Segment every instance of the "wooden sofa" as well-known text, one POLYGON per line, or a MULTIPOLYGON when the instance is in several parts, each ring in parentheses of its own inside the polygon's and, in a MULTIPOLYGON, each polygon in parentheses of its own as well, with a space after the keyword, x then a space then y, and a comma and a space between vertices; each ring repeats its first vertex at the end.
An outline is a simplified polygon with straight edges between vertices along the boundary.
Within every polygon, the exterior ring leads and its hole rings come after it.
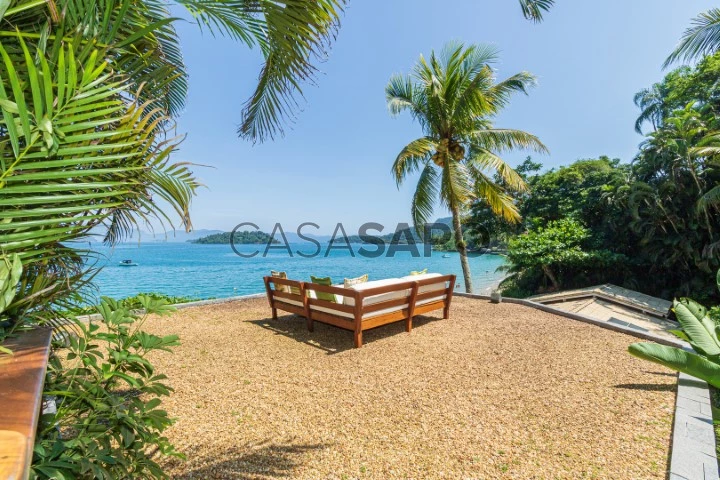
POLYGON ((348 288, 340 286, 327 286, 273 277, 264 277, 265 287, 273 318, 277 318, 277 311, 280 310, 306 317, 308 330, 313 331, 314 321, 325 323, 354 332, 354 341, 356 349, 362 346, 362 332, 374 328, 391 323, 404 321, 408 333, 412 330, 413 316, 443 309, 443 318, 448 319, 456 275, 425 274, 397 279, 387 279, 364 283, 348 288), (318 293, 334 295, 335 301, 320 299, 318 293))

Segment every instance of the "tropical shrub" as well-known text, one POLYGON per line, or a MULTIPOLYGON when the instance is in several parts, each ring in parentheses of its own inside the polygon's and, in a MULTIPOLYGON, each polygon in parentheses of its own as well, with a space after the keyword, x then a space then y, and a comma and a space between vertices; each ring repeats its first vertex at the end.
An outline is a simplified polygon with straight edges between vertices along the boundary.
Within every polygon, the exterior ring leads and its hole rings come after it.
POLYGON ((174 421, 160 407, 162 398, 173 390, 164 383, 166 377, 156 372, 148 357, 156 351, 168 351, 180 343, 175 335, 160 337, 143 331, 142 327, 149 314, 167 314, 175 310, 163 301, 139 295, 138 300, 147 313, 139 315, 119 302, 105 297, 97 308, 103 320, 87 324, 73 320, 74 331, 65 336, 68 346, 56 348, 49 364, 45 393, 55 398, 57 410, 42 416, 34 451, 33 470, 35 478, 78 479, 167 478, 157 462, 157 455, 183 457, 162 434, 174 421))
MULTIPOLYGON (((0 258, 0 340, 9 335, 17 325, 15 322, 10 321, 4 313, 15 297, 22 272, 22 264, 18 255, 13 255, 11 258, 3 254, 0 258)), ((0 354, 7 354, 12 353, 9 349, 0 346, 0 354)))
POLYGON ((546 227, 538 227, 511 239, 508 244, 507 260, 509 265, 503 268, 511 274, 501 285, 506 295, 513 296, 523 293, 539 293, 529 286, 541 285, 543 290, 556 290, 580 285, 584 286, 593 280, 591 272, 617 266, 625 260, 623 256, 607 251, 592 248, 590 231, 578 221, 570 218, 550 222, 546 227), (512 285, 516 290, 509 289, 512 285))
MULTIPOLYGON (((703 380, 716 388, 720 388, 720 324, 711 318, 707 309, 693 300, 684 298, 673 302, 673 310, 683 330, 674 332, 677 336, 690 344, 695 353, 678 348, 650 343, 636 343, 629 346, 629 352, 634 356, 660 364, 672 369, 688 374, 703 380)), ((717 284, 720 289, 720 273, 718 271, 717 284)))

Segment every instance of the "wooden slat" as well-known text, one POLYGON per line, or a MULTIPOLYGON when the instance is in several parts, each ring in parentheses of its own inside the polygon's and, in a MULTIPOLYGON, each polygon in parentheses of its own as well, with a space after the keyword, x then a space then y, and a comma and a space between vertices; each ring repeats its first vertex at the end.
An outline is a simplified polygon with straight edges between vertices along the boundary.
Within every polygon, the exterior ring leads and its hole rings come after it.
POLYGON ((305 316, 305 311, 303 306, 298 306, 291 304, 275 300, 273 303, 273 308, 291 313, 302 316, 305 316))
POLYGON ((417 294, 416 301, 421 301, 430 298, 438 297, 443 296, 446 294, 446 290, 444 287, 443 289, 435 290, 427 292, 417 294))
POLYGON ((353 289, 348 289, 341 287, 322 285, 311 283, 305 283, 304 286, 307 291, 311 290, 317 292, 327 293, 355 298, 359 298, 359 292, 353 289))
POLYGON ((52 330, 43 328, 21 333, 16 337, 6 340, 3 346, 13 351, 13 355, 0 355, 0 433, 0 478, 10 478, 25 479, 29 474, 29 469, 40 410, 42 402, 42 394, 47 366, 52 330), (14 472, 16 477, 1 475, 6 472, 14 472))
POLYGON ((345 305, 340 303, 319 299, 308 298, 308 303, 311 307, 321 307, 335 310, 351 314, 355 312, 355 306, 345 305))
POLYGON ((362 321, 362 331, 367 330, 391 323, 394 323, 403 320, 407 319, 409 316, 409 309, 405 309, 392 312, 367 319, 362 321))
POLYGON ((323 312, 317 311, 311 311, 311 316, 312 320, 317 321, 335 326, 341 328, 349 330, 354 330, 355 324, 354 319, 350 319, 345 317, 342 317, 323 312))
POLYGON ((394 292, 398 291, 407 290, 409 291, 413 286, 414 282, 409 281, 407 282, 398 283, 376 287, 359 291, 361 298, 365 298, 386 293, 394 292))
POLYGON ((410 303, 410 294, 401 298, 393 299, 381 302, 376 303, 362 307, 362 315, 389 308, 406 305, 410 303))
POLYGON ((272 292, 275 298, 285 298, 291 300, 297 301, 302 303, 303 301, 303 296, 301 295, 284 292, 276 290, 272 292))
POLYGON ((439 301, 430 303, 422 305, 415 305, 414 315, 418 315, 445 308, 445 303, 444 299, 439 301))
POLYGON ((278 285, 291 286, 301 288, 303 284, 303 282, 293 280, 289 279, 284 279, 277 277, 267 276, 263 278, 269 283, 272 283, 278 285))

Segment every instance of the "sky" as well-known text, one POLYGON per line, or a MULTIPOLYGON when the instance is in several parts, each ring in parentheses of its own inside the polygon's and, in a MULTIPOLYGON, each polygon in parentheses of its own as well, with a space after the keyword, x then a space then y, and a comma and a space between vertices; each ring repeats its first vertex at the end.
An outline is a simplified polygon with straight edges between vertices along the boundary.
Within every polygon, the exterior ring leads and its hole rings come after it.
MULTIPOLYGON (((408 114, 392 117, 387 111, 384 89, 392 73, 409 73, 419 56, 441 48, 449 40, 493 44, 501 50, 500 61, 494 66, 500 79, 524 70, 537 75, 538 85, 527 96, 517 95, 495 121, 497 127, 523 129, 538 136, 549 147, 550 155, 533 157, 549 169, 581 159, 606 155, 630 162, 643 138, 633 131, 638 112, 632 101, 634 93, 663 78, 662 64, 694 16, 714 6, 709 0, 606 0, 602 2, 560 0, 541 25, 524 20, 516 0, 355 0, 345 9, 339 34, 326 61, 320 63, 317 85, 304 87, 303 110, 284 137, 256 145, 236 137, 243 104, 254 89, 262 61, 261 54, 229 39, 216 38, 187 20, 177 24, 190 79, 189 98, 177 128, 188 135, 174 159, 208 166, 194 168, 205 188, 200 189, 192 207, 194 229, 230 230, 238 223, 252 221, 268 232, 279 221, 285 230, 294 231, 302 222, 316 222, 321 228, 315 232, 329 235, 340 221, 351 235, 365 222, 379 222, 392 232, 399 222, 410 222, 410 203, 417 178, 410 177, 399 190, 389 170, 396 156, 407 142, 423 134, 408 114)), ((516 166, 529 152, 514 152, 503 157, 516 166)), ((448 214, 437 207, 437 218, 448 214)))

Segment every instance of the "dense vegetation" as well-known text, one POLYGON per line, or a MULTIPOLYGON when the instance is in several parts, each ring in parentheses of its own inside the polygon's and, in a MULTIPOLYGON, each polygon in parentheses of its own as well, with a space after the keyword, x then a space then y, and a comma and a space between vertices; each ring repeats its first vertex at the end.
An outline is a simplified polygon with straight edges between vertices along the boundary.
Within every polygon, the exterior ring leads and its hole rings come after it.
POLYGON ((256 244, 279 243, 279 241, 274 239, 267 233, 259 231, 237 231, 233 233, 231 232, 226 232, 213 234, 194 240, 189 240, 190 243, 199 244, 230 244, 232 239, 233 244, 256 244))
POLYGON ((540 173, 541 166, 528 159, 518 170, 529 186, 528 191, 515 199, 524 222, 519 227, 489 215, 487 203, 476 201, 467 224, 489 232, 491 238, 508 244, 511 276, 504 284, 507 294, 521 296, 550 290, 610 282, 665 298, 692 295, 701 300, 717 296, 713 274, 720 265, 720 229, 718 203, 720 199, 720 143, 718 115, 720 111, 720 53, 706 58, 694 67, 682 67, 671 72, 659 83, 637 94, 635 100, 640 109, 637 129, 650 128, 636 156, 629 164, 605 157, 577 161, 567 166, 540 173), (547 254, 564 249, 574 254, 562 258, 547 254))

